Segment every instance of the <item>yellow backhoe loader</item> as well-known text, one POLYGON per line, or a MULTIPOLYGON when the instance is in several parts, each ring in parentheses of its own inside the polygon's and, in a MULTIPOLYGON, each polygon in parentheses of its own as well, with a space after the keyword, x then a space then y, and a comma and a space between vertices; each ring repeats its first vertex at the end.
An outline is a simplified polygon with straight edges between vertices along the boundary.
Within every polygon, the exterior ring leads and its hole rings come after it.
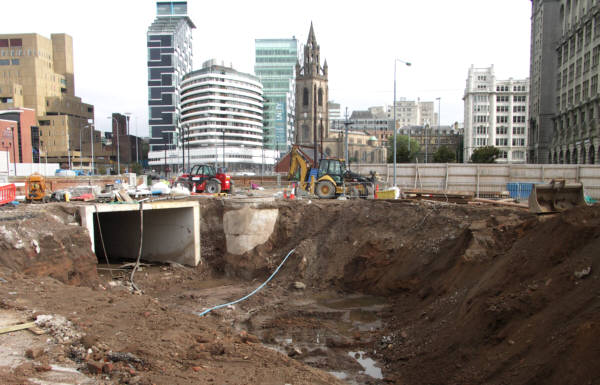
POLYGON ((334 198, 343 194, 351 196, 367 198, 373 196, 375 177, 374 172, 369 177, 365 177, 347 170, 343 159, 331 158, 320 159, 318 171, 311 173, 311 162, 300 150, 298 146, 293 146, 290 156, 290 168, 288 174, 288 180, 293 181, 297 181, 300 189, 316 195, 320 198, 334 198))
POLYGON ((529 210, 534 213, 553 213, 563 211, 576 206, 586 205, 582 183, 566 183, 565 180, 553 180, 547 184, 534 184, 532 191, 529 197, 529 210))

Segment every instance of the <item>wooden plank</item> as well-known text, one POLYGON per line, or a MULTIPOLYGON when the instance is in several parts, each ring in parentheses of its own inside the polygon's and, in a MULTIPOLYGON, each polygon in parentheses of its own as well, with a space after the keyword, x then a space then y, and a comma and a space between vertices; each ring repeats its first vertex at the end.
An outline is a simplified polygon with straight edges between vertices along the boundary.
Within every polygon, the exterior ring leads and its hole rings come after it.
POLYGON ((17 331, 31 328, 36 326, 36 322, 30 322, 28 323, 27 323, 16 325, 9 326, 1 328, 0 329, 0 334, 3 334, 15 331, 17 331))

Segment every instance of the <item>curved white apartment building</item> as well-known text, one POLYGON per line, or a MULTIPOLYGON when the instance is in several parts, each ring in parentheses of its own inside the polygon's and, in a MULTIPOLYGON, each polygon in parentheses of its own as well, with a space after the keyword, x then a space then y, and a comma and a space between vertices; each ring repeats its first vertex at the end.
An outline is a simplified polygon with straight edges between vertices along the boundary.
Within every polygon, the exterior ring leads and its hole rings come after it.
POLYGON ((253 75, 239 72, 231 68, 217 64, 212 60, 205 63, 202 69, 190 72, 183 77, 181 88, 181 120, 184 149, 177 157, 185 156, 186 165, 208 163, 219 167, 226 166, 229 171, 253 170, 258 171, 269 169, 275 164, 276 151, 265 149, 263 145, 263 88, 258 78, 253 75))

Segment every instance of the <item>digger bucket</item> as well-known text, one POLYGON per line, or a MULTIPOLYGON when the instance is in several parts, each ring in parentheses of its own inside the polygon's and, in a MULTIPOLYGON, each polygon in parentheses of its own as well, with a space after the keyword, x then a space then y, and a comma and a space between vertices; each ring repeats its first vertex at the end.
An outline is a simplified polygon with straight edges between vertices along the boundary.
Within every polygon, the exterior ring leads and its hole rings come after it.
POLYGON ((573 207, 586 205, 582 183, 574 183, 568 184, 563 180, 553 180, 547 184, 535 184, 529 197, 529 210, 533 213, 546 213, 561 212, 573 207))

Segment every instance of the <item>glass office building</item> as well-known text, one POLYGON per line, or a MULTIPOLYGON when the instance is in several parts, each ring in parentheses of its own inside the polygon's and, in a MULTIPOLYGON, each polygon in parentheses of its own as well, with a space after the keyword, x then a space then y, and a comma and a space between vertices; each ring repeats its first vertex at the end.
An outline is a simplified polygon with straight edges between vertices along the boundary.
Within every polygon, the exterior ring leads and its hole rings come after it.
POLYGON ((157 17, 147 31, 148 64, 148 95, 150 138, 150 151, 154 152, 177 147, 180 125, 179 121, 180 109, 179 91, 183 75, 192 70, 192 30, 195 26, 187 15, 187 1, 162 1, 157 3, 157 17))
POLYGON ((287 151, 293 140, 295 101, 295 68, 298 52, 298 42, 295 37, 291 39, 255 39, 255 73, 263 84, 264 110, 264 136, 265 148, 273 149, 282 153, 287 151))

